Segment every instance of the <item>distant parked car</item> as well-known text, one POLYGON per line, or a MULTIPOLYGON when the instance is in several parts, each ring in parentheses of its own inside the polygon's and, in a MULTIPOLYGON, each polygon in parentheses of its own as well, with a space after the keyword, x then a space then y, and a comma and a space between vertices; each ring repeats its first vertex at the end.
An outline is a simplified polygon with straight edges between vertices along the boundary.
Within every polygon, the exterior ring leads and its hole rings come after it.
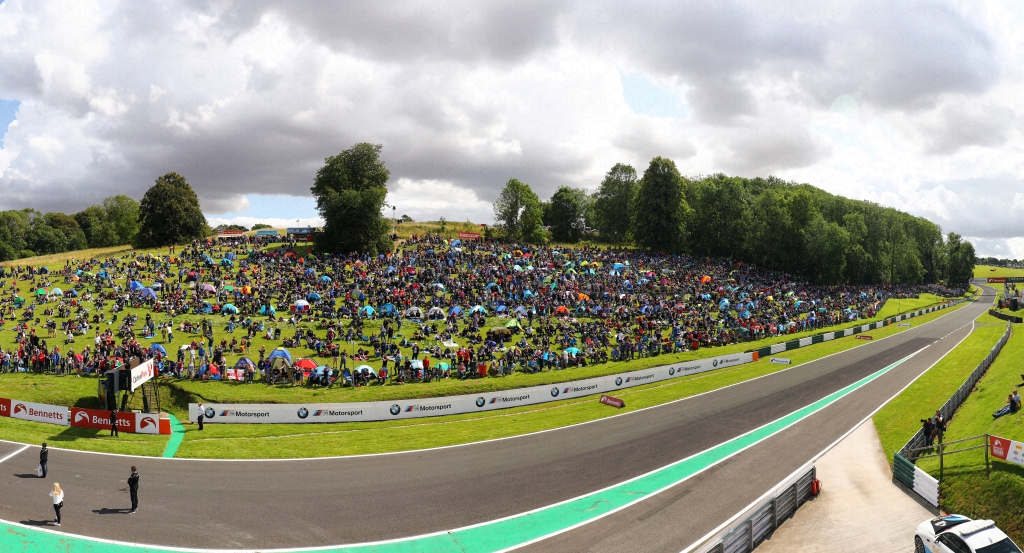
POLYGON ((923 522, 918 526, 915 537, 915 553, 1022 553, 1020 548, 990 520, 973 520, 964 516, 954 514, 936 518, 923 522))

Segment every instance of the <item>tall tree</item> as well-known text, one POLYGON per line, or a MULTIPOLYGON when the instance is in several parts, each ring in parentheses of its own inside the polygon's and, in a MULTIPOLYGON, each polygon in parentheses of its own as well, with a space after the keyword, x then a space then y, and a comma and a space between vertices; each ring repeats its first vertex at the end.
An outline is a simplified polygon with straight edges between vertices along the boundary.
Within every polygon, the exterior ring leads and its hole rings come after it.
POLYGON ((65 251, 83 249, 88 246, 86 237, 73 217, 60 212, 52 212, 46 214, 43 218, 45 224, 58 231, 65 237, 66 241, 65 251))
POLYGON ((806 226, 805 238, 806 242, 805 253, 806 275, 820 284, 836 284, 842 282, 846 261, 845 256, 849 246, 849 233, 836 223, 826 221, 819 213, 806 226))
POLYGON ((113 226, 116 236, 116 245, 132 244, 139 231, 140 207, 139 202, 125 195, 114 195, 103 200, 102 207, 106 216, 106 221, 113 226))
POLYGON ((692 210, 692 217, 688 223, 689 237, 688 251, 697 255, 724 256, 742 259, 745 253, 743 237, 747 235, 750 223, 752 199, 745 179, 717 174, 691 183, 687 188, 687 202, 692 210))
POLYGON ((686 239, 685 220, 690 210, 684 196, 684 181, 672 160, 660 156, 653 158, 640 181, 633 208, 632 236, 637 245, 648 250, 672 252, 682 252, 686 239))
POLYGON ((638 185, 637 171, 631 166, 617 162, 606 174, 594 198, 594 213, 595 225, 599 232, 601 239, 608 242, 617 243, 625 240, 629 232, 631 224, 631 208, 638 185))
POLYGON ((549 222, 553 239, 560 242, 576 242, 580 240, 585 229, 585 214, 589 198, 585 190, 562 186, 553 195, 550 202, 550 209, 549 222))
POLYGON ((73 216, 78 223, 86 237, 89 247, 96 248, 108 247, 121 244, 116 228, 113 223, 108 220, 106 211, 101 206, 91 206, 73 216))
POLYGON ((182 175, 172 172, 156 179, 155 183, 145 194, 140 204, 139 215, 139 229, 135 245, 142 247, 156 247, 188 243, 195 239, 204 238, 211 231, 201 210, 198 197, 182 175))
POLYGON ((947 235, 945 247, 946 282, 952 285, 967 284, 974 275, 975 251, 972 243, 962 240, 961 236, 952 232, 947 235))
POLYGON ((311 189, 316 200, 318 209, 325 222, 323 232, 317 238, 317 249, 338 253, 360 252, 374 255, 391 251, 393 243, 388 235, 389 225, 382 212, 387 192, 386 185, 391 173, 380 159, 381 145, 359 143, 335 156, 326 158, 325 163, 318 171, 311 189))
POLYGON ((513 177, 505 185, 498 199, 493 206, 495 220, 502 228, 506 239, 512 241, 522 241, 536 243, 543 241, 543 233, 541 227, 543 212, 540 200, 529 185, 513 177))

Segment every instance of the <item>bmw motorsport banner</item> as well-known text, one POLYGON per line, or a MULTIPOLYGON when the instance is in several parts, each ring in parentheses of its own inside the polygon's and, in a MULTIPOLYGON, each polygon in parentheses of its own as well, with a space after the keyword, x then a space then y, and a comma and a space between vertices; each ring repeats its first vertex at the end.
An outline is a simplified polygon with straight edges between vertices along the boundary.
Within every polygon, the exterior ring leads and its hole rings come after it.
MULTIPOLYGON (((555 384, 484 393, 421 399, 371 402, 291 404, 204 404, 204 423, 319 423, 373 421, 425 417, 486 411, 574 398, 603 393, 748 363, 757 359, 757 352, 745 352, 680 363, 625 373, 555 384)), ((196 422, 198 404, 192 403, 189 407, 189 421, 196 422)))

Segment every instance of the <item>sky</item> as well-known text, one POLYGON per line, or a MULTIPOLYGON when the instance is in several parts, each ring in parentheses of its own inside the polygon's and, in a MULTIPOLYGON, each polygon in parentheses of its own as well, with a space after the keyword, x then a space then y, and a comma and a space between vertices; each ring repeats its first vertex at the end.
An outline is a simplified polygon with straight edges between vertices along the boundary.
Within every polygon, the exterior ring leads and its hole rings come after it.
POLYGON ((1021 118, 1024 113, 1024 7, 1019 1, 785 0, 405 1, 199 0, 4 2, 0 6, 0 207, 75 212, 117 193, 139 198, 158 176, 174 170, 191 182, 211 223, 317 224, 319 219, 309 188, 325 158, 364 141, 383 145, 382 157, 391 172, 387 204, 417 220, 494 221, 491 205, 509 177, 529 183, 542 199, 564 185, 596 190, 605 172, 620 161, 643 171, 653 156, 671 157, 686 177, 722 173, 750 177, 771 175, 921 215, 974 241, 979 255, 1024 258, 1024 197, 1021 118))

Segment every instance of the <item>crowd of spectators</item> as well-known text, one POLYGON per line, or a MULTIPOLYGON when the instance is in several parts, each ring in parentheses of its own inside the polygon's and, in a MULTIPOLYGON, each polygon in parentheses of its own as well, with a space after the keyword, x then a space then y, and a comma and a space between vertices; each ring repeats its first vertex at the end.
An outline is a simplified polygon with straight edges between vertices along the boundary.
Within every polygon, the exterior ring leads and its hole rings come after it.
POLYGON ((806 331, 873 317, 887 300, 929 293, 951 298, 966 291, 938 286, 818 286, 797 277, 729 260, 642 253, 632 249, 539 247, 491 242, 465 242, 427 235, 403 242, 392 255, 319 255, 297 246, 237 240, 196 242, 180 250, 68 262, 62 268, 16 267, 3 274, 0 322, 15 331, 14 343, 3 349, 0 369, 85 374, 101 372, 133 358, 155 357, 165 372, 182 377, 277 381, 285 377, 314 383, 387 381, 396 383, 562 369, 716 347, 806 331), (288 359, 305 355, 315 360, 310 370, 278 370, 271 357, 277 348, 289 350, 288 359))

